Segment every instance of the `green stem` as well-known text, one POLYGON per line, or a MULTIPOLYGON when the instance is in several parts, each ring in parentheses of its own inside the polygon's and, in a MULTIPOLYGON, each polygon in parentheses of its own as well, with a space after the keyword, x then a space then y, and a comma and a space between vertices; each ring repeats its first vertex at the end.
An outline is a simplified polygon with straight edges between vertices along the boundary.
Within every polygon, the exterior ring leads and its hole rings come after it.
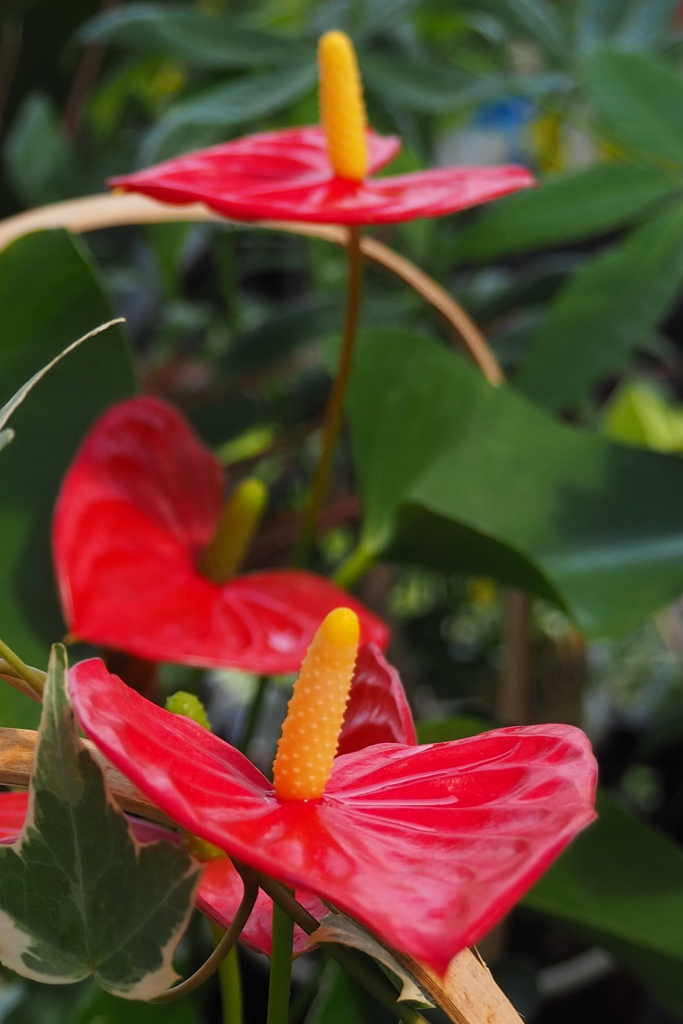
POLYGON ((260 676, 257 681, 256 687, 248 712, 247 717, 238 746, 241 751, 246 754, 254 736, 263 705, 268 684, 268 676, 260 676))
MULTIPOLYGON (((381 1004, 406 1024, 428 1024, 426 1018, 415 1009, 397 1001, 395 989, 370 969, 356 951, 334 943, 325 943, 324 948, 345 970, 381 1004)), ((267 876, 258 875, 259 885, 283 911, 308 934, 315 932, 320 924, 302 905, 297 902, 286 887, 267 876)))
POLYGON ((287 912, 278 905, 273 902, 272 931, 272 948, 267 1018, 267 1024, 288 1024, 291 983, 291 971, 293 948, 293 934, 294 922, 287 912))
POLYGON ((348 557, 333 575, 334 582, 344 589, 350 589, 372 566, 376 559, 376 554, 360 544, 348 557))
POLYGON ((41 700, 44 688, 45 679, 43 675, 25 664, 5 643, 0 640, 0 655, 17 673, 20 678, 25 681, 34 692, 38 699, 41 700))
MULTIPOLYGON (((234 945, 220 965, 218 971, 221 995, 222 1013, 223 1024, 243 1024, 243 1006, 241 978, 237 947, 234 945)), ((215 944, 217 947, 224 933, 220 927, 212 923, 211 929, 215 944)))
POLYGON ((333 456, 341 424, 345 396, 349 379, 360 306, 362 279, 362 260, 360 246, 361 233, 359 227, 351 226, 348 230, 348 243, 346 248, 349 272, 347 303, 342 346, 338 368, 326 410, 323 434, 323 447, 318 463, 298 543, 294 555, 294 565, 301 567, 307 563, 327 491, 333 456))
POLYGON ((227 955, 232 950, 252 911, 258 892, 258 885, 253 874, 247 870, 242 869, 244 888, 242 900, 231 924, 210 956, 200 968, 187 979, 174 987, 169 989, 150 1001, 155 1004, 172 1002, 183 997, 193 991, 217 970, 227 955))

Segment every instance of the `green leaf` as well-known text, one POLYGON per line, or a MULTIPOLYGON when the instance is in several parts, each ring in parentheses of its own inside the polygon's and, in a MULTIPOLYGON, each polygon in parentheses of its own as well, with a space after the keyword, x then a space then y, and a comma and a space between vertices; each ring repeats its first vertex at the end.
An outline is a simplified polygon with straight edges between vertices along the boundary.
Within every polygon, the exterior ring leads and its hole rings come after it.
POLYGON ((679 847, 641 822, 603 793, 598 800, 599 819, 577 838, 523 900, 526 905, 578 929, 580 933, 611 951, 651 988, 656 999, 665 1003, 678 1014, 683 1013, 683 856, 679 847))
POLYGON ((557 245, 583 238, 588 238, 638 220, 655 204, 680 188, 680 184, 673 176, 654 168, 620 163, 603 164, 583 170, 550 177, 539 189, 521 192, 484 208, 474 224, 457 237, 451 253, 454 259, 484 261, 515 253, 557 245))
POLYGON ((182 60, 198 67, 222 69, 242 69, 298 61, 313 56, 311 47, 287 36, 247 29, 236 24, 235 18, 207 14, 193 6, 146 3, 130 3, 123 9, 108 11, 89 20, 79 34, 84 43, 105 43, 143 54, 158 54, 182 60))
POLYGON ((387 103, 420 113, 434 114, 452 111, 485 101, 500 94, 501 83, 498 75, 477 76, 465 71, 436 65, 403 57, 389 57, 373 53, 360 55, 360 63, 364 84, 368 93, 375 93, 387 103))
POLYGON ((8 179, 16 195, 28 205, 39 205, 59 200, 74 193, 74 180, 76 172, 75 156, 60 123, 58 110, 50 97, 42 93, 32 93, 22 103, 16 115, 6 139, 3 150, 3 159, 8 179))
POLYGON ((319 992, 305 1020, 305 1024, 372 1024, 395 1024, 396 1014, 391 1015, 361 988, 353 980, 347 973, 330 960, 326 966, 319 992))
POLYGON ((544 49, 562 63, 566 62, 569 51, 569 46, 565 26, 555 7, 546 0, 484 0, 482 5, 493 11, 506 21, 516 33, 522 32, 530 36, 544 49))
POLYGON ((640 154, 656 162, 683 164, 683 83, 679 74, 662 62, 642 55, 605 50, 597 53, 587 61, 583 69, 583 76, 589 97, 615 138, 640 154))
POLYGON ((551 308, 534 340, 515 383, 525 394, 549 408, 560 409, 576 401, 606 373, 621 369, 634 348, 646 341, 650 332, 662 321, 676 299, 683 279, 683 205, 639 227, 623 244, 586 263, 568 282, 551 308))
POLYGON ((678 5, 678 0, 582 0, 577 15, 576 39, 579 52, 587 52, 607 44, 619 49, 645 50, 657 43, 670 26, 672 16, 678 5))
MULTIPOLYGON (((2 454, 3 487, 0 491, 0 613, 3 639, 33 665, 46 664, 50 641, 65 632, 52 580, 50 521, 60 482, 85 432, 106 407, 132 393, 135 385, 128 349, 119 326, 84 343, 36 383, 31 395, 13 414, 12 422, 17 439, 2 454)), ((111 317, 111 311, 83 248, 64 231, 28 234, 0 253, 0 311, 3 327, 3 343, 0 349, 0 406, 10 400, 28 379, 64 350, 68 344, 111 317)), ((0 722, 4 725, 35 726, 37 709, 8 686, 0 688, 0 722)))
POLYGON ((3 430, 9 418, 12 414, 24 400, 34 386, 63 358, 84 342, 96 336, 114 325, 125 322, 123 319, 115 319, 94 329, 68 346, 45 366, 32 376, 12 397, 0 410, 0 449, 12 440, 15 433, 11 430, 3 430))
POLYGON ((476 735, 494 727, 494 723, 478 715, 459 715, 450 718, 422 721, 417 724, 418 741, 422 744, 443 742, 461 739, 476 735))
POLYGON ((353 445, 364 513, 361 543, 364 550, 404 561, 492 576, 504 582, 548 596, 566 608, 585 633, 599 635, 626 630, 678 595, 683 587, 683 524, 679 513, 683 502, 683 462, 677 457, 630 449, 567 427, 510 390, 493 388, 469 365, 441 346, 408 332, 385 330, 364 333, 359 339, 349 402, 353 445))
POLYGON ((227 130, 239 124, 268 117, 301 97, 312 89, 316 80, 316 65, 312 60, 303 64, 272 72, 261 73, 208 88, 200 95, 176 105, 159 122, 146 137, 141 152, 141 164, 146 164, 177 155, 198 132, 203 132, 204 143, 223 137, 227 130))
POLYGON ((100 767, 82 744, 66 692, 67 652, 56 644, 51 655, 30 791, 29 809, 23 831, 14 845, 0 849, 0 956, 5 965, 23 976, 45 983, 74 982, 92 975, 104 989, 129 999, 152 999, 177 980, 171 960, 192 911, 201 869, 182 847, 163 841, 139 845, 131 834, 125 817, 108 794, 100 767))
POLYGON ((663 452, 683 451, 683 408, 671 406, 656 389, 642 381, 631 381, 622 385, 611 399, 602 416, 602 427, 605 435, 620 442, 663 452))

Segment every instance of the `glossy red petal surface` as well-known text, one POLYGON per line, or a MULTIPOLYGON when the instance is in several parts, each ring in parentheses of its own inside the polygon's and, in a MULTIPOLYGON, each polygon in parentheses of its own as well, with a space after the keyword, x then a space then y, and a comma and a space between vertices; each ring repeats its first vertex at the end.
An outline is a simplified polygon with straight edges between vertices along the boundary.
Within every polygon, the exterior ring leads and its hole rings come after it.
POLYGON ((195 567, 199 553, 212 537, 223 499, 222 469, 211 453, 206 450, 177 411, 155 398, 133 398, 114 407, 100 419, 86 439, 65 478, 54 515, 53 544, 57 579, 68 626, 77 637, 153 660, 222 667, 226 666, 267 673, 296 671, 322 618, 337 606, 348 605, 360 615, 362 641, 387 646, 388 630, 384 623, 330 581, 305 571, 283 570, 247 574, 220 586, 203 577, 195 567))
POLYGON ((373 224, 397 222, 452 213, 536 184, 532 175, 525 168, 513 165, 438 169, 386 178, 370 177, 394 156, 401 143, 394 137, 383 138, 370 131, 370 174, 362 183, 336 178, 327 158, 323 133, 319 127, 304 127, 255 135, 183 156, 131 175, 112 179, 110 185, 140 192, 166 203, 202 202, 227 217, 241 220, 280 219, 338 224, 373 224))
POLYGON ((114 764, 181 825, 256 868, 331 901, 389 943, 443 972, 456 952, 476 941, 510 908, 579 830, 594 818, 595 762, 584 734, 571 726, 556 725, 507 728, 452 743, 418 746, 382 744, 337 758, 325 795, 316 801, 278 801, 269 782, 237 751, 188 720, 164 712, 108 674, 100 661, 77 664, 70 674, 70 694, 80 724, 114 764))
POLYGON ((0 844, 10 844, 15 841, 22 829, 27 812, 29 796, 28 791, 0 793, 0 844))
MULTIPOLYGON (((242 898, 243 888, 241 879, 228 857, 208 862, 205 866, 197 898, 197 907, 226 929, 230 926, 242 898)), ((251 915, 240 937, 240 941, 251 948, 270 956, 272 952, 272 900, 260 889, 251 915)), ((319 921, 326 912, 326 908, 316 896, 306 891, 296 890, 295 895, 297 900, 319 921)), ((295 925, 294 932, 294 953, 299 954, 315 948, 304 931, 295 925)))
POLYGON ((417 741, 412 714, 401 682, 397 672, 386 660, 376 645, 369 644, 360 648, 338 747, 338 756, 355 751, 374 744, 390 742, 414 745, 417 741))
MULTIPOLYGON (((327 154, 324 132, 317 126, 305 126, 255 134, 175 158, 136 173, 109 179, 110 186, 143 193, 163 202, 181 204, 200 201, 226 215, 243 221, 283 216, 278 211, 287 200, 279 198, 283 191, 301 188, 314 190, 335 180, 327 154)), ((400 149, 400 139, 395 136, 382 136, 368 130, 369 173, 373 174, 393 159, 400 149)))

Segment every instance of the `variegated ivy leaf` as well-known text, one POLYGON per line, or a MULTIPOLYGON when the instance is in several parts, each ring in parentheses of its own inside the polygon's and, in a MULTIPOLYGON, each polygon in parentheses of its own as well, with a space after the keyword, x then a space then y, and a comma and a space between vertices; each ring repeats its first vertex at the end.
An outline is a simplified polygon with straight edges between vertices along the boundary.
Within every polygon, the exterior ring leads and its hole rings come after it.
POLYGON ((46 983, 69 983, 92 975, 105 990, 129 999, 152 999, 176 979, 171 960, 191 913, 200 868, 182 848, 163 841, 140 845, 131 835, 125 818, 107 792, 101 770, 81 742, 66 692, 66 651, 61 645, 54 645, 51 656, 30 791, 29 810, 22 833, 12 846, 0 847, 0 960, 19 974, 46 983))
POLYGON ((24 400, 33 387, 65 356, 85 341, 99 334, 115 324, 124 322, 122 318, 118 318, 102 325, 89 332, 68 346, 52 360, 29 379, 0 410, 0 450, 10 443, 14 436, 14 431, 10 429, 3 429, 11 415, 24 400))

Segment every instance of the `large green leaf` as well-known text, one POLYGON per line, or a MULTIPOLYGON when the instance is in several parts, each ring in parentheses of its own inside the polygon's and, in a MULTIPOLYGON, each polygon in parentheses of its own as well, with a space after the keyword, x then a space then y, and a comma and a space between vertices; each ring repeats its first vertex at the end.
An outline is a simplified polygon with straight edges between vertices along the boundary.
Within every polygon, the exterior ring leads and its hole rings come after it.
POLYGON ((144 54, 158 54, 179 59, 200 67, 227 69, 244 69, 300 60, 313 51, 308 46, 290 37, 243 28, 231 17, 212 16, 194 6, 177 4, 131 3, 124 8, 105 12, 90 20, 80 32, 83 42, 106 43, 144 54))
MULTIPOLYGON (((52 511, 60 481, 86 430, 108 405, 130 394, 135 387, 127 345, 119 327, 115 327, 80 346, 36 384, 33 391, 11 420, 17 438, 2 454, 3 485, 0 494, 0 612, 3 639, 27 661, 39 665, 46 663, 50 642, 63 635, 64 628, 52 580, 49 533, 52 511)), ((0 254, 0 323, 3 329, 0 350, 0 405, 10 399, 28 379, 75 340, 111 317, 111 312, 83 249, 63 231, 28 234, 0 254)), ((0 688, 0 721, 6 725, 35 726, 37 708, 7 687, 0 688)))
POLYGON ((577 13, 576 40, 578 51, 587 52, 607 44, 620 49, 646 49, 658 42, 669 27, 672 15, 679 4, 679 0, 582 0, 577 13))
POLYGON ((584 65, 583 74, 589 97, 615 137, 642 155, 655 161, 679 165, 683 163, 683 82, 680 75, 660 61, 637 54, 604 50, 598 52, 584 65))
POLYGON ((77 1006, 64 1024, 202 1024, 203 1019, 191 997, 186 997, 176 1002, 155 1005, 142 1002, 131 1002, 111 995, 93 984, 91 990, 77 1006))
POLYGON ((656 999, 667 1004, 679 1015, 683 1012, 683 852, 669 840, 641 822, 603 793, 598 800, 599 820, 576 839, 523 900, 526 905, 578 928, 581 933, 611 951, 651 988, 656 999))
POLYGON ((620 369, 633 349, 647 340, 650 333, 665 316, 676 299, 683 281, 683 205, 673 211, 662 214, 639 228, 622 244, 588 262, 571 278, 550 310, 533 342, 516 382, 520 389, 543 405, 556 409, 575 402, 606 373, 620 369))
MULTIPOLYGON (((159 122, 146 137, 141 153, 141 162, 145 164, 177 155, 197 133, 215 132, 215 139, 223 138, 226 132, 236 125, 268 117, 298 99, 313 88, 316 78, 315 61, 311 61, 271 72, 263 72, 208 88, 198 96, 177 104, 159 122), (188 128, 196 134, 188 135, 188 128)), ((203 143, 209 142, 209 136, 202 134, 203 143)))
POLYGON ((102 771, 82 743, 66 694, 67 668, 65 648, 56 644, 51 655, 30 792, 29 812, 22 833, 13 845, 0 849, 0 956, 4 964, 23 976, 47 983, 75 982, 91 975, 108 991, 130 999, 152 999, 176 980, 171 960, 192 911, 201 869, 181 846, 164 841, 141 845, 134 840, 123 812, 118 809, 106 789, 102 771))
POLYGON ((444 568, 457 568, 486 575, 549 596, 564 606, 586 632, 597 635, 627 629, 683 590, 683 463, 680 458, 617 446, 600 437, 566 427, 510 390, 491 388, 469 364, 433 342, 407 332, 383 330, 362 335, 355 360, 350 403, 352 435, 364 513, 361 543, 365 551, 444 568))
POLYGON ((681 187, 674 176, 658 169, 630 164, 602 164, 585 170, 552 176, 537 190, 521 192, 484 208, 474 224, 457 237, 452 253, 455 259, 484 261, 513 253, 543 248, 597 235, 637 220, 656 203, 681 187))

